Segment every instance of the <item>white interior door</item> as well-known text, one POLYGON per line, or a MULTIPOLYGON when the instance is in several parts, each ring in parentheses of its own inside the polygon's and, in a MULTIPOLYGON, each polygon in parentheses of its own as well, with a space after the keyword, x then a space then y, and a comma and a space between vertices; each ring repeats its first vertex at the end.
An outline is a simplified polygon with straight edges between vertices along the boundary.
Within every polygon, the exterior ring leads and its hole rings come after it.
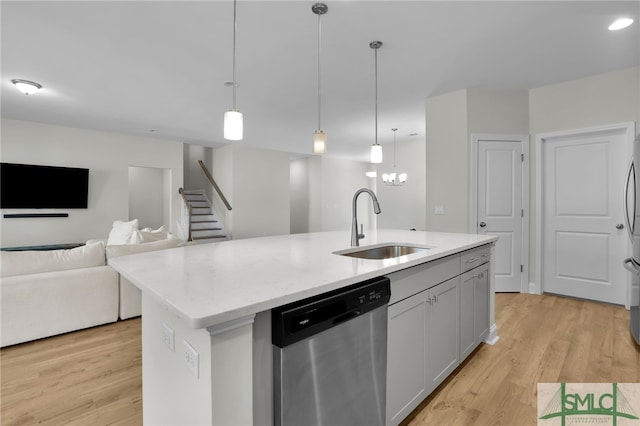
POLYGON ((504 140, 478 140, 477 217, 477 233, 491 235, 499 237, 495 249, 495 292, 520 292, 522 288, 523 263, 522 258, 523 234, 523 196, 522 192, 523 146, 522 141, 504 140))
POLYGON ((623 211, 623 188, 628 157, 628 146, 625 133, 619 130, 607 131, 580 132, 542 139, 542 256, 542 291, 623 305, 627 298, 628 276, 621 264, 628 250, 623 211))

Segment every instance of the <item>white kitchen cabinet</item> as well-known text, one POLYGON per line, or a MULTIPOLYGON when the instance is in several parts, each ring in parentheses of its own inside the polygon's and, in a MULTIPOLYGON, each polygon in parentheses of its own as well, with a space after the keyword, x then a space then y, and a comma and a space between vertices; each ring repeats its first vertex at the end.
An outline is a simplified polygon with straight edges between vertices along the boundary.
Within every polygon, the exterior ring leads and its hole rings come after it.
POLYGON ((391 298, 388 315, 387 390, 387 425, 396 425, 406 418, 488 335, 489 325, 489 264, 491 247, 488 245, 387 275, 391 281, 391 298))
POLYGON ((461 277, 460 296, 460 359, 466 358, 487 336, 489 328, 489 264, 486 263, 482 265, 464 273, 461 277))
POLYGON ((388 313, 387 392, 387 424, 398 424, 428 395, 426 363, 427 357, 427 307, 428 291, 426 290, 388 307, 388 313))
POLYGON ((403 300, 389 307, 387 369, 387 420, 389 424, 398 424, 440 383, 459 365, 458 312, 458 286, 461 278, 455 277, 403 300))
POLYGON ((435 389, 459 364, 459 323, 460 319, 459 310, 459 289, 460 277, 458 276, 428 290, 429 299, 427 303, 427 363, 428 393, 435 389))

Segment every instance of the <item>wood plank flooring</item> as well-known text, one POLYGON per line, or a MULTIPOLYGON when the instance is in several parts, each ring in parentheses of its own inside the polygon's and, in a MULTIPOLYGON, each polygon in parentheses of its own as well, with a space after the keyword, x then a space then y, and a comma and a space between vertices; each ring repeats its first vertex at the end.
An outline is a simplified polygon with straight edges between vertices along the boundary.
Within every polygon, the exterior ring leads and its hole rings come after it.
POLYGON ((521 426, 536 425, 537 401, 537 383, 576 382, 591 383, 640 382, 640 349, 634 342, 629 330, 629 312, 621 307, 550 295, 510 294, 496 294, 496 320, 500 340, 493 346, 484 344, 434 392, 403 422, 403 426, 442 425, 516 425, 521 426))
MULTIPOLYGON (((536 425, 536 386, 538 382, 640 382, 640 348, 635 345, 629 332, 629 312, 620 307, 548 295, 498 294, 496 298, 496 318, 500 339, 495 346, 483 345, 434 392, 403 424, 407 426, 438 425, 536 425)), ((6 348, 0 349, 0 424, 7 426, 40 424, 49 425, 142 425, 140 322, 138 318, 6 348)))
POLYGON ((33 425, 142 425, 141 318, 136 318, 0 349, 0 424, 4 426, 33 425))

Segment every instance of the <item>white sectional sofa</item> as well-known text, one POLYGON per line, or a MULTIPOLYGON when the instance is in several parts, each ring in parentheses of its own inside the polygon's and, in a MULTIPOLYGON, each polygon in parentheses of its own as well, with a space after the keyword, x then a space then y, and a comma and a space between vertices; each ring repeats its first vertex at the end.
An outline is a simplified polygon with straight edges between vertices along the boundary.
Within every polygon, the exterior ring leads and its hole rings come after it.
POLYGON ((136 237, 123 240, 108 238, 112 242, 125 242, 125 244, 107 244, 101 240, 89 240, 85 246, 64 250, 36 251, 0 251, 0 347, 7 346, 108 323, 141 315, 141 298, 139 290, 107 264, 109 258, 181 246, 184 242, 167 232, 153 232, 145 235, 146 231, 136 232, 136 237))
POLYGON ((0 252, 1 270, 0 289, 1 305, 0 346, 6 346, 116 321, 118 317, 119 299, 119 274, 106 264, 105 249, 104 243, 100 242, 68 250, 0 252))

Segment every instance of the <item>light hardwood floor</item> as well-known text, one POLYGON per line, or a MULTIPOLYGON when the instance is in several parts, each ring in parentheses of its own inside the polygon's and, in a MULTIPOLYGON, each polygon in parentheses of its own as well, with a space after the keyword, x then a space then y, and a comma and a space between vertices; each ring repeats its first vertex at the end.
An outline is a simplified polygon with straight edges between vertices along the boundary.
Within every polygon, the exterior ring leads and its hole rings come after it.
MULTIPOLYGON (((501 340, 494 346, 483 345, 434 392, 403 424, 408 425, 536 425, 536 386, 538 382, 640 382, 640 349, 633 341, 628 330, 629 312, 620 307, 548 295, 498 294, 496 298, 496 320, 501 340)), ((0 422, 3 426, 40 424, 51 425, 142 425, 140 319, 133 319, 25 344, 0 349, 0 422)))

